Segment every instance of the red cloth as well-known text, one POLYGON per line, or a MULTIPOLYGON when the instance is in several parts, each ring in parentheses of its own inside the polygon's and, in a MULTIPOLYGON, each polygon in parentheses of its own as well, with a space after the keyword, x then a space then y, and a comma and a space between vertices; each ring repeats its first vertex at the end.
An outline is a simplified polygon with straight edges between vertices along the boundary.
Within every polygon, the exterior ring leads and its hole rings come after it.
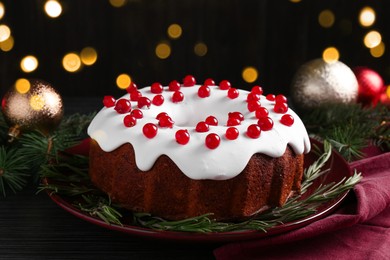
POLYGON ((336 212, 324 218, 314 222, 302 228, 282 234, 258 240, 244 241, 225 245, 214 250, 215 257, 220 260, 239 259, 344 259, 390 259, 390 152, 351 163, 350 167, 363 174, 363 179, 356 185, 354 189, 336 212))

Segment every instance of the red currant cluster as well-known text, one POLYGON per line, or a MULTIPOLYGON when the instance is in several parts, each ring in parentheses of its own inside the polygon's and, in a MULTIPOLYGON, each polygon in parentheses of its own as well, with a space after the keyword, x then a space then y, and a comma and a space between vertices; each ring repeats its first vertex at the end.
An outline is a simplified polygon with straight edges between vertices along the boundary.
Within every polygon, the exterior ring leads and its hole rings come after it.
MULTIPOLYGON (((105 96, 103 100, 104 107, 113 107, 120 114, 127 114, 123 120, 123 124, 127 127, 132 127, 136 125, 138 119, 144 118, 141 109, 150 108, 151 105, 160 106, 164 103, 164 96, 160 94, 163 92, 163 87, 160 83, 156 82, 150 86, 150 92, 156 95, 151 99, 143 96, 133 82, 126 90, 130 95, 130 99, 126 99, 122 98, 117 100, 111 96, 105 96), (138 108, 132 109, 130 101, 137 102, 138 108)), ((269 116, 269 112, 266 108, 262 106, 260 100, 264 90, 259 86, 254 86, 246 98, 248 111, 255 113, 255 116, 258 120, 257 124, 252 124, 247 127, 246 135, 254 139, 259 137, 262 131, 268 131, 272 129, 274 124, 273 120, 269 116)), ((268 94, 265 99, 275 102, 273 110, 276 113, 284 114, 279 121, 286 126, 290 126, 294 123, 294 119, 291 115, 286 114, 288 110, 287 99, 284 95, 278 95, 268 94)), ((146 123, 143 127, 143 135, 148 138, 153 138, 157 135, 158 127, 163 127, 173 128, 174 122, 167 113, 163 112, 157 115, 158 125, 151 123, 146 123)), ((183 80, 182 86, 177 80, 171 81, 168 86, 168 90, 172 92, 171 101, 175 103, 183 102, 184 98, 184 94, 180 91, 181 87, 190 87, 196 84, 195 78, 188 74, 183 80)), ((228 112, 228 119, 226 123, 227 128, 225 134, 226 139, 231 140, 237 139, 239 135, 239 131, 235 126, 240 125, 244 118, 241 112, 228 112)), ((218 122, 217 118, 213 116, 209 116, 203 121, 198 122, 194 130, 200 133, 209 131, 210 126, 217 126, 218 122)), ((215 81, 209 78, 204 81, 204 84, 199 87, 197 95, 201 98, 205 98, 209 97, 211 93, 210 86, 215 86, 215 81)), ((236 88, 231 87, 231 83, 226 80, 222 80, 219 85, 220 90, 227 90, 227 97, 231 99, 237 98, 240 93, 236 88)), ((209 149, 214 149, 219 146, 221 139, 219 135, 214 133, 209 133, 205 139, 205 144, 209 149)), ((187 129, 181 129, 175 132, 175 138, 178 144, 184 145, 188 143, 190 139, 190 135, 187 129)))

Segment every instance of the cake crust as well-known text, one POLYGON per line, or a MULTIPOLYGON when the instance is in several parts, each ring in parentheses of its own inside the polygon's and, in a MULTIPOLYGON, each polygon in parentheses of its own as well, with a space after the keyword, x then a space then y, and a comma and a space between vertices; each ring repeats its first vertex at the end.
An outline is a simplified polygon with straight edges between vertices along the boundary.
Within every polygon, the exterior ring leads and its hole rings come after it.
POLYGON ((137 212, 147 212, 160 217, 171 220, 178 220, 197 216, 208 213, 213 213, 212 217, 219 221, 231 221, 247 219, 271 207, 282 206, 291 194, 300 191, 303 169, 304 154, 297 155, 288 145, 283 156, 276 158, 261 154, 254 154, 243 171, 235 177, 227 180, 193 180, 184 175, 169 157, 165 155, 160 156, 150 170, 146 171, 139 170, 136 164, 134 150, 131 144, 127 143, 111 152, 106 152, 102 150, 97 142, 92 139, 90 145, 90 167, 89 174, 94 185, 109 195, 113 202, 120 204, 124 208, 137 212))

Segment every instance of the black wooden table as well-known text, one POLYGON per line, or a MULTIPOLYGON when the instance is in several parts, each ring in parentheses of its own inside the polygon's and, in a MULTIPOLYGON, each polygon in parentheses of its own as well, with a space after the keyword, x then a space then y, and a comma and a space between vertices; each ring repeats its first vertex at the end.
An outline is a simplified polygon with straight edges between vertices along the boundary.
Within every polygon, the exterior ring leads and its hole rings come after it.
POLYGON ((37 193, 35 187, 31 186, 23 191, 16 194, 9 193, 6 198, 0 198, 0 259, 213 259, 212 250, 218 245, 168 242, 146 239, 100 227, 78 218, 65 211, 55 204, 45 192, 37 193))

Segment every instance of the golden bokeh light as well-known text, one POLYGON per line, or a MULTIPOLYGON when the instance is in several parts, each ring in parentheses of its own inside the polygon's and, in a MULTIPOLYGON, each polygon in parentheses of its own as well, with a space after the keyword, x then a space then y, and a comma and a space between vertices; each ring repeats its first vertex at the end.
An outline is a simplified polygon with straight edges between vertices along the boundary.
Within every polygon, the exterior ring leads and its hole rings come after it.
POLYGON ((333 12, 331 10, 327 9, 322 11, 321 11, 318 17, 318 21, 321 26, 325 28, 329 28, 332 27, 335 21, 335 16, 333 12))
POLYGON ((127 0, 109 0, 109 2, 112 6, 117 8, 122 7, 127 3, 127 0))
POLYGON ((194 53, 198 56, 202 57, 206 55, 208 50, 208 48, 206 44, 202 42, 199 42, 195 44, 194 49, 194 53))
POLYGON ((130 85, 132 80, 131 81, 131 77, 127 74, 123 73, 124 74, 120 74, 116 79, 116 84, 118 88, 122 89, 126 89, 130 85))
POLYGON ((39 63, 37 58, 35 56, 29 55, 22 59, 20 63, 20 68, 21 66, 22 71, 28 73, 36 70, 38 66, 39 63))
POLYGON ((258 72, 256 68, 250 66, 245 68, 244 68, 242 72, 242 78, 243 78, 245 82, 252 83, 257 80, 258 76, 258 72))
POLYGON ((390 97, 390 84, 388 87, 387 85, 386 94, 389 99, 390 97))
POLYGON ((11 34, 11 36, 8 39, 2 42, 0 42, 0 49, 5 52, 7 52, 11 50, 12 50, 12 49, 14 45, 14 39, 11 34))
POLYGON ((45 102, 44 98, 39 95, 33 95, 30 97, 29 104, 30 102, 30 107, 34 110, 38 111, 44 108, 45 104, 45 102))
POLYGON ((300 0, 289 0, 290 2, 295 3, 300 3, 302 1, 300 0))
POLYGON ((155 51, 156 56, 161 59, 165 59, 169 57, 171 53, 171 48, 169 44, 165 42, 161 42, 156 46, 155 51))
POLYGON ((27 93, 30 89, 31 85, 29 81, 30 80, 28 80, 24 78, 19 78, 21 79, 16 80, 15 84, 15 88, 18 93, 23 94, 27 93))
POLYGON ((5 12, 5 8, 3 3, 1 1, 0 3, 0 18, 1 20, 4 16, 5 12))
POLYGON ((0 27, 0 42, 4 42, 5 41, 11 36, 11 32, 10 28, 6 25, 5 24, 1 24, 0 27))
POLYGON ((181 37, 182 33, 182 29, 180 25, 178 24, 172 24, 168 27, 167 32, 168 36, 173 39, 177 39, 181 37))
POLYGON ((370 48, 370 53, 373 57, 378 58, 383 56, 385 51, 385 44, 382 42, 381 41, 378 45, 372 48, 370 48))
POLYGON ((92 65, 96 62, 97 58, 97 51, 92 47, 86 47, 82 49, 80 53, 80 57, 83 64, 88 66, 92 65))
POLYGON ((328 63, 332 63, 338 61, 340 56, 339 53, 338 49, 334 47, 328 47, 323 51, 322 56, 323 60, 328 63))
POLYGON ((79 55, 75 53, 68 53, 63 57, 62 64, 64 69, 69 72, 77 72, 81 67, 82 63, 79 55))
POLYGON ((361 26, 366 27, 372 26, 375 22, 376 18, 376 14, 374 10, 371 7, 367 6, 363 8, 362 8, 359 15, 359 22, 361 26))
POLYGON ((364 45, 368 48, 373 48, 380 44, 382 40, 382 38, 381 34, 377 31, 374 30, 367 33, 364 38, 364 45))
POLYGON ((62 8, 61 3, 55 0, 49 0, 45 3, 44 8, 44 9, 47 15, 52 18, 56 18, 60 16, 62 12, 62 8))

